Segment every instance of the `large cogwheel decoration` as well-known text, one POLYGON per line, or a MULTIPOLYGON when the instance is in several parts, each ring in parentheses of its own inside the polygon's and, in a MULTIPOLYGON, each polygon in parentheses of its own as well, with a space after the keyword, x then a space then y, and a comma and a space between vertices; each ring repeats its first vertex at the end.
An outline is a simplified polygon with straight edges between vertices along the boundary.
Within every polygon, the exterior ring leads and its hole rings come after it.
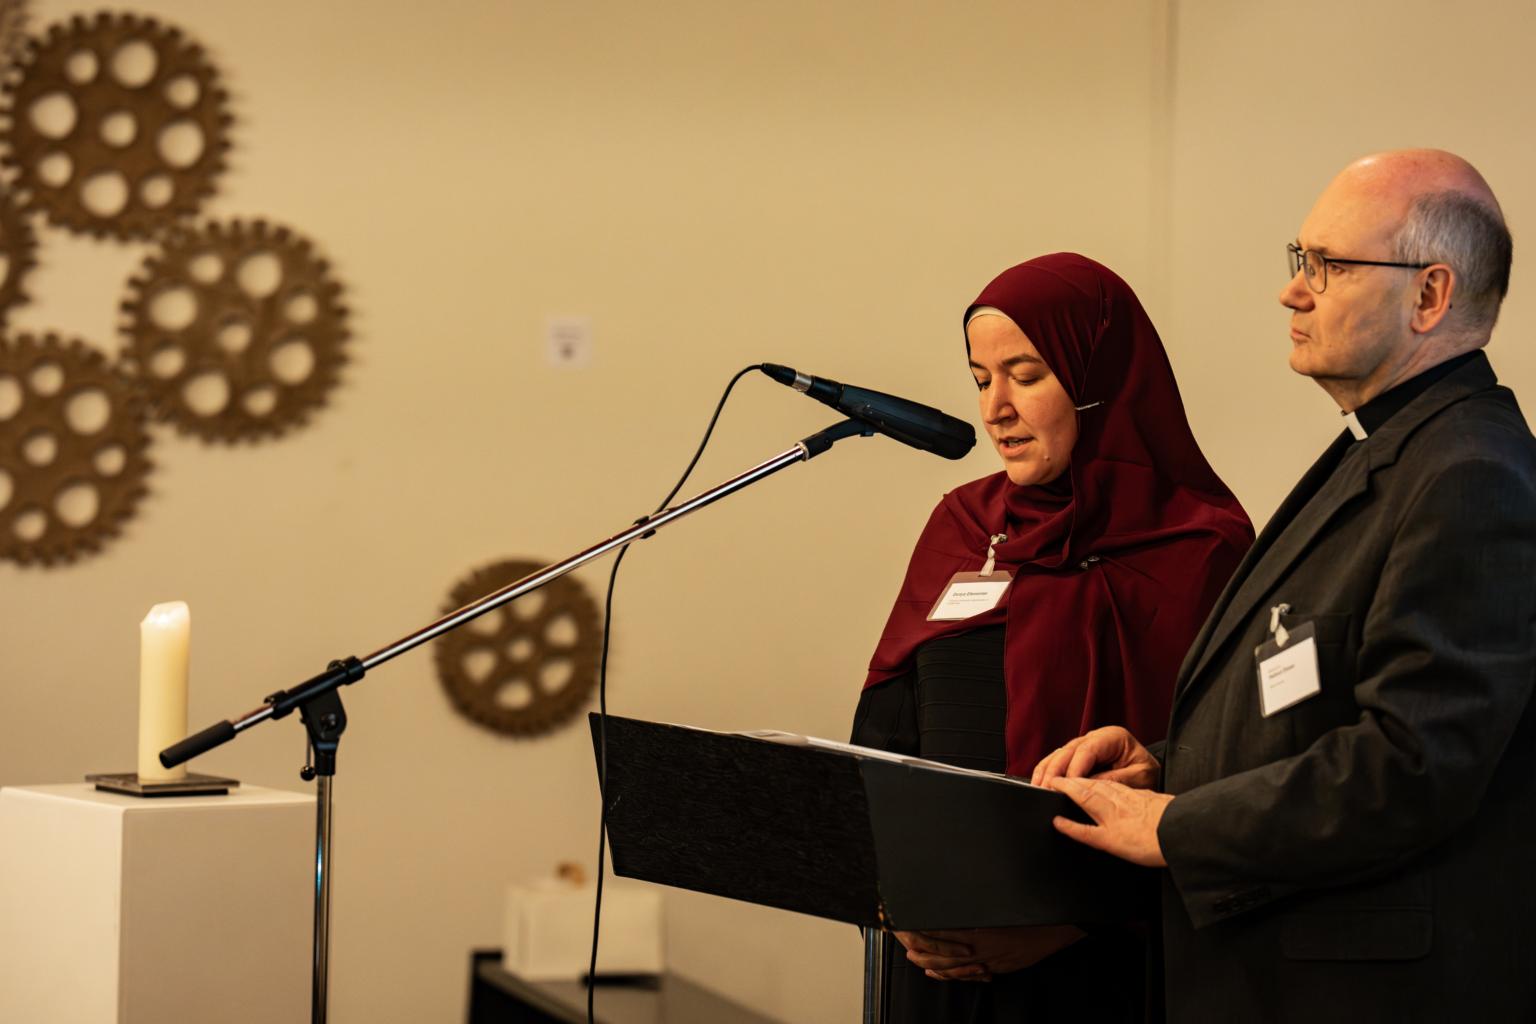
POLYGON ((23 285, 25 277, 35 264, 37 241, 30 220, 21 213, 8 190, 0 185, 0 323, 4 322, 12 309, 26 301, 23 285))
POLYGON ((43 210, 54 224, 79 232, 129 239, 147 239, 194 213, 213 190, 228 148, 227 97, 201 49, 172 27, 134 15, 102 13, 89 20, 82 16, 52 26, 39 38, 30 40, 10 73, 0 105, 0 138, 5 144, 4 160, 30 207, 43 210))
POLYGON ((341 287, 307 241, 283 228, 261 222, 210 223, 200 230, 178 229, 168 236, 129 283, 129 297, 123 302, 126 369, 139 379, 151 398, 154 414, 186 433, 209 441, 232 442, 273 437, 300 425, 325 402, 345 363, 346 310, 340 303, 341 287))
MULTIPOLYGON (((517 736, 547 732, 571 718, 586 704, 597 679, 601 632, 596 604, 579 582, 566 575, 491 612, 436 640, 434 654, 440 680, 454 706, 474 721, 497 732, 517 736)), ((480 569, 454 587, 444 612, 450 612, 543 568, 537 562, 502 561, 480 569)))
POLYGON ((0 341, 0 556, 22 564, 68 562, 117 534, 146 493, 148 437, 142 400, 130 382, 99 352, 78 341, 65 342, 50 334, 39 338, 26 334, 0 341))

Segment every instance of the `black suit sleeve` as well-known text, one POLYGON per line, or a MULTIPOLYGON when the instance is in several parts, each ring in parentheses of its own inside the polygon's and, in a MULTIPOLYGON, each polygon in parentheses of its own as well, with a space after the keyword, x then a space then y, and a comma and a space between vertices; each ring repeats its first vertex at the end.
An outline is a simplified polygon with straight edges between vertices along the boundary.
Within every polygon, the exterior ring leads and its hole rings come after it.
POLYGON ((1455 462, 1420 485, 1405 505, 1362 629, 1355 698, 1361 713, 1357 722, 1325 733, 1299 754, 1196 787, 1174 798, 1157 832, 1175 884, 1197 928, 1286 894, 1382 876, 1454 832, 1473 816, 1529 699, 1536 674, 1536 486, 1521 465, 1481 457, 1455 462))

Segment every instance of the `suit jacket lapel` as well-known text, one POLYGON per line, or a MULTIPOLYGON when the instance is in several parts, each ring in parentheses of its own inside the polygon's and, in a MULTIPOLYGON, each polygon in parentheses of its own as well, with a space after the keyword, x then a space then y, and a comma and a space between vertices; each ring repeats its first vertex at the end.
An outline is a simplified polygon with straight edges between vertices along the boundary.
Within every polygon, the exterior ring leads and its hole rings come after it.
POLYGON ((1329 446, 1298 483, 1266 525, 1226 587, 1190 651, 1181 670, 1175 694, 1175 709, 1192 683, 1234 630, 1244 624, 1256 604, 1338 510, 1365 490, 1368 478, 1364 459, 1355 458, 1340 466, 1355 442, 1346 431, 1329 446))
POLYGON ((1395 462, 1409 436, 1441 410, 1471 395, 1495 387, 1497 380, 1486 358, 1478 358, 1452 372, 1405 406, 1355 451, 1348 432, 1341 435, 1312 466, 1269 521, 1227 585, 1181 667, 1175 693, 1172 715, 1175 719, 1200 678, 1232 633, 1248 621, 1256 604, 1269 592, 1333 517, 1368 487, 1370 474, 1395 462))

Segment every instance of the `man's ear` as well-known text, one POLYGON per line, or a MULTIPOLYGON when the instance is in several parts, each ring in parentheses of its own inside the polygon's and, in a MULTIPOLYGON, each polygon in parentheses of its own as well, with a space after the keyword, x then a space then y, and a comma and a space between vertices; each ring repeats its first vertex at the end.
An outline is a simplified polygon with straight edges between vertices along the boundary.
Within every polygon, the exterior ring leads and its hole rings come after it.
POLYGON ((1420 272, 1422 279, 1413 310, 1410 326, 1415 333, 1428 334, 1442 323, 1452 308, 1454 293, 1458 282, 1454 270, 1446 264, 1435 264, 1420 272))

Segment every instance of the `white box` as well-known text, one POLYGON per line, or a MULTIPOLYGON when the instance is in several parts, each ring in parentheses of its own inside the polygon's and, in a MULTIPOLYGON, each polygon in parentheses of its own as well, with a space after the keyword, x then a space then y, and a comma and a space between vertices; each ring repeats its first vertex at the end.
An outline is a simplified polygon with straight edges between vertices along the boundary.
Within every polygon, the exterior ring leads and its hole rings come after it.
MULTIPOLYGON (((575 885, 562 881, 554 880, 508 887, 502 963, 506 970, 530 981, 578 979, 586 975, 590 962, 595 885, 575 885)), ((661 974, 664 968, 662 947, 661 894, 653 888, 609 881, 604 885, 597 975, 661 974)))
POLYGON ((143 798, 100 792, 85 784, 0 788, 0 1021, 58 1024, 159 1024, 204 1021, 226 1024, 289 1024, 309 1017, 313 898, 314 797, 246 786, 224 796, 143 798))

